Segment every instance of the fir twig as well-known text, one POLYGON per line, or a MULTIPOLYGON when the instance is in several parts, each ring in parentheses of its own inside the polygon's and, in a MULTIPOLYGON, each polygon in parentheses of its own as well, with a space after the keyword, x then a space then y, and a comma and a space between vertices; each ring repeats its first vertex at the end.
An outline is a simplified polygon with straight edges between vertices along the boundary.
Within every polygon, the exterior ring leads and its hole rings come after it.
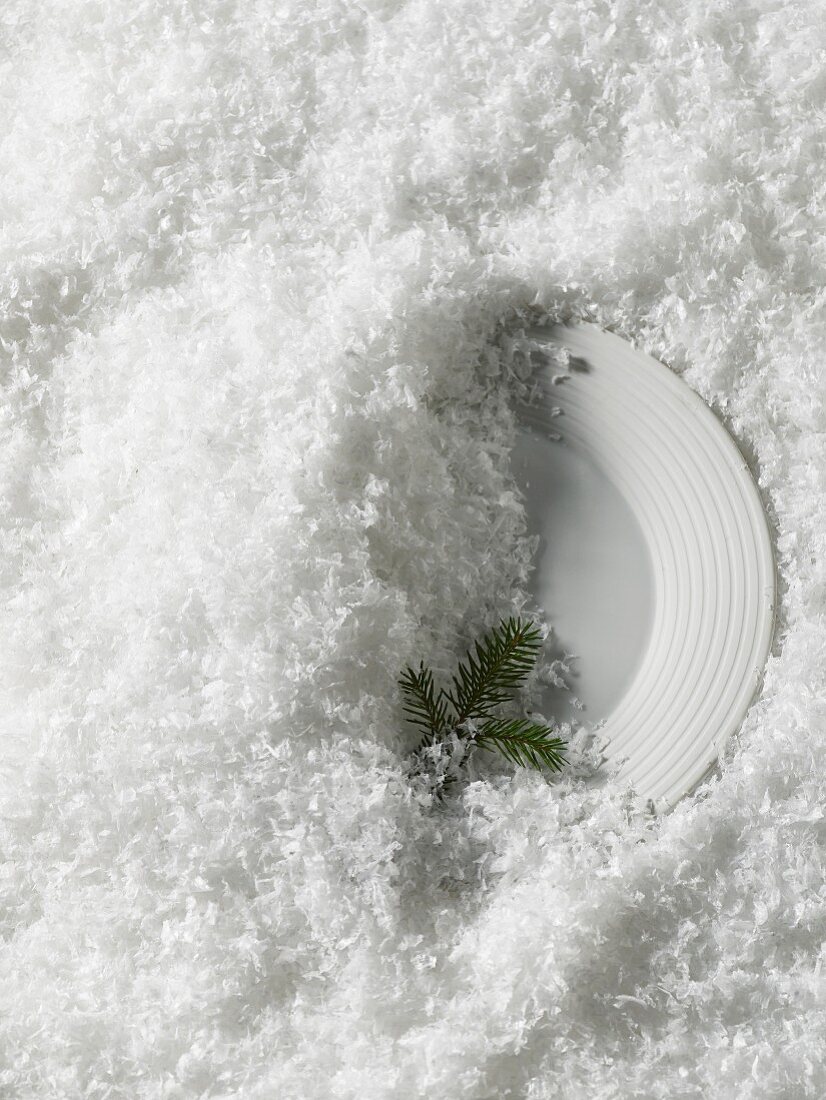
POLYGON ((469 749, 475 745, 490 751, 498 751, 517 765, 559 771, 564 764, 565 742, 554 735, 551 728, 523 718, 506 718, 497 714, 497 709, 512 698, 523 685, 542 648, 541 632, 535 623, 512 617, 503 621, 479 640, 460 663, 450 689, 437 690, 432 671, 420 662, 418 672, 408 666, 398 679, 404 698, 403 708, 410 722, 425 733, 415 753, 419 762, 427 757, 424 750, 455 735, 464 741, 469 749))

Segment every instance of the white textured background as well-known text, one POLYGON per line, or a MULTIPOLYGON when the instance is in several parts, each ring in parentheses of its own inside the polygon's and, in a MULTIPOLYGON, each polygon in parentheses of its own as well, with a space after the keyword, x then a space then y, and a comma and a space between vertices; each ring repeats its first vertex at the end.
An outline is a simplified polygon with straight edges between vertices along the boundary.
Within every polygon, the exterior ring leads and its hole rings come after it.
POLYGON ((826 758, 826 313, 826 26, 821 3, 521 0, 282 0, 4 0, 0 17, 0 352, 2 356, 0 722, 4 779, 0 796, 0 1092, 11 1099, 417 1100, 818 1097, 826 1095, 826 884, 824 877, 826 758), (777 525, 783 599, 779 645, 764 690, 718 780, 657 823, 632 798, 490 769, 453 804, 434 811, 407 786, 396 676, 403 663, 428 654, 445 668, 487 616, 523 606, 527 557, 521 506, 507 473, 519 313, 531 308, 592 319, 639 341, 726 413, 758 468, 777 525))

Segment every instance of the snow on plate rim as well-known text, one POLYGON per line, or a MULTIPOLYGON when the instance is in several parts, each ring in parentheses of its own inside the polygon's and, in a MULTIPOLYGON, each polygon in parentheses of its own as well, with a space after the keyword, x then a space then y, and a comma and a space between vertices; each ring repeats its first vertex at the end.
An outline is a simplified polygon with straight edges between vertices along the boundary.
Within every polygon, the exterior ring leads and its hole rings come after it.
POLYGON ((602 467, 632 508, 651 553, 655 583, 653 624, 644 656, 624 695, 599 727, 607 759, 621 764, 618 774, 663 812, 693 790, 716 763, 724 743, 740 726, 759 689, 775 630, 776 572, 769 526, 752 473, 732 437, 703 400, 671 370, 618 336, 586 322, 548 327, 538 336, 544 342, 566 348, 580 364, 562 383, 554 383, 552 368, 540 371, 540 400, 522 408, 525 426, 555 434, 602 467), (554 407, 563 413, 550 420, 554 407))

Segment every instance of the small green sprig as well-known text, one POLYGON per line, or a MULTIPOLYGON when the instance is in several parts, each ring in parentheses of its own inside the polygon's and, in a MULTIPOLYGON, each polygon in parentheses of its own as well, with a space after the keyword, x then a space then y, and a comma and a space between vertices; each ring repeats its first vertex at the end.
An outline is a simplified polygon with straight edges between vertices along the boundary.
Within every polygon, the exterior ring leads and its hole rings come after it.
POLYGON ((554 735, 550 727, 522 718, 503 718, 498 711, 522 687, 542 648, 541 632, 535 623, 512 617, 502 621, 475 644, 460 664, 449 689, 436 689, 432 671, 421 662, 417 671, 408 666, 399 677, 404 711, 411 723, 424 732, 416 753, 420 760, 429 748, 455 735, 470 749, 475 746, 491 751, 499 751, 513 763, 521 766, 558 771, 564 766, 566 742, 554 735))

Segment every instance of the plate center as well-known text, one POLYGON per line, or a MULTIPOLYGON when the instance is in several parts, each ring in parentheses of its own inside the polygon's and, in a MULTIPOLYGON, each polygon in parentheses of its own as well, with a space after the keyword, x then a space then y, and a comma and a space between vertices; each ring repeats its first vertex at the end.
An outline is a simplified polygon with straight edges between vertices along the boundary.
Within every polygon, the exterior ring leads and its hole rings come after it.
POLYGON ((579 711, 566 691, 548 687, 541 701, 545 717, 563 721, 576 717, 590 725, 607 717, 621 700, 642 661, 651 632, 655 602, 654 576, 650 555, 643 533, 623 494, 587 452, 567 440, 555 440, 537 430, 526 428, 520 430, 511 458, 513 475, 524 496, 530 535, 539 535, 531 586, 532 595, 547 616, 561 651, 576 655, 569 687, 586 709, 579 711))

